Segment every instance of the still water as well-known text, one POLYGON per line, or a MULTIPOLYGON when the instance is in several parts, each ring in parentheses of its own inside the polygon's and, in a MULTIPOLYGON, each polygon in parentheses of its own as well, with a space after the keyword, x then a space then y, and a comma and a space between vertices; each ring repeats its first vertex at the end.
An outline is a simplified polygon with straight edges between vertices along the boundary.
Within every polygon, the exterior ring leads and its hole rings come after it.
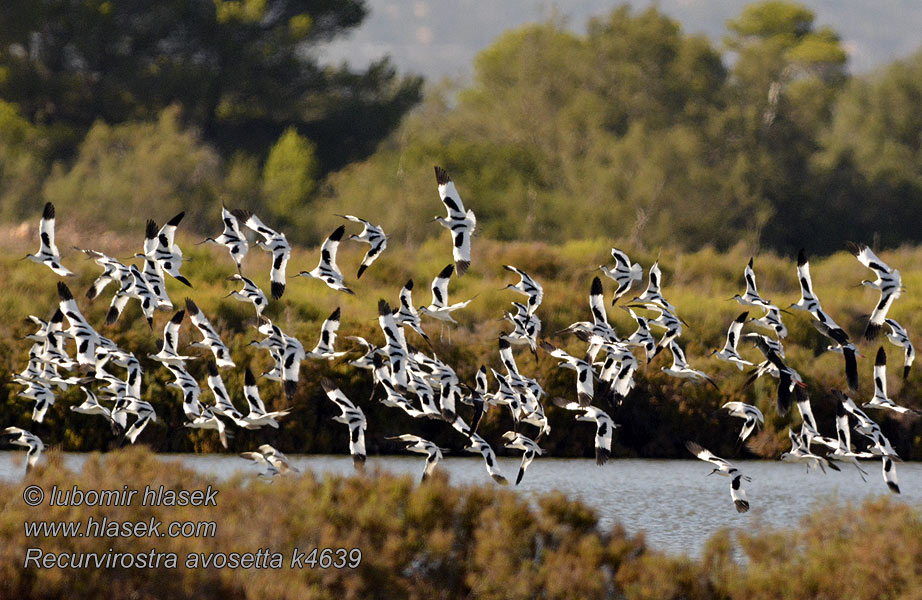
MULTIPOLYGON (((890 494, 882 478, 880 461, 867 461, 862 464, 869 474, 866 483, 852 465, 842 465, 842 472, 807 472, 803 466, 770 461, 733 461, 743 472, 752 478, 746 489, 752 509, 746 514, 737 514, 730 497, 728 478, 708 475, 710 468, 705 462, 693 460, 613 460, 601 468, 589 459, 565 459, 539 458, 532 463, 520 485, 510 487, 528 499, 551 490, 559 490, 596 508, 604 528, 620 521, 630 533, 644 532, 649 545, 663 551, 698 555, 708 537, 721 528, 751 528, 761 525, 777 527, 796 527, 804 515, 830 504, 859 503, 865 499, 890 494)), ((202 473, 224 480, 237 472, 257 474, 256 466, 235 456, 221 455, 158 455, 164 460, 177 460, 202 473)), ((438 465, 455 485, 491 483, 481 458, 449 456, 438 465)), ((349 474, 355 472, 349 456, 288 456, 302 472, 349 474)), ((901 496, 892 495, 895 500, 922 506, 922 463, 903 463, 897 465, 901 496)), ((366 467, 420 477, 425 459, 424 455, 369 457, 366 467)), ((0 480, 15 481, 21 479, 24 469, 24 452, 0 452, 0 480)), ((504 475, 514 482, 519 460, 501 457, 498 462, 504 475)), ((66 466, 78 471, 87 455, 69 453, 64 455, 66 466)))

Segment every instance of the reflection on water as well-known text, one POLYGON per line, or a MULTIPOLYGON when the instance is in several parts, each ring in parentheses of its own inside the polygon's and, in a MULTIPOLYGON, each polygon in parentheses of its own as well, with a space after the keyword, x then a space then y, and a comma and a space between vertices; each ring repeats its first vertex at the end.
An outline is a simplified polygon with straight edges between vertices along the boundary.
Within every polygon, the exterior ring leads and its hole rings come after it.
MULTIPOLYGON (((858 472, 850 465, 844 465, 841 472, 809 473, 801 466, 769 461, 733 461, 754 480, 745 486, 753 510, 745 514, 738 514, 731 503, 728 478, 707 475, 711 469, 704 462, 693 460, 613 460, 603 467, 596 466, 593 460, 540 458, 533 462, 520 485, 512 488, 530 499, 550 490, 559 490, 597 509, 604 528, 620 521, 630 533, 644 531, 648 543, 654 548, 670 552, 697 555, 708 537, 720 528, 751 528, 761 524, 777 527, 795 527, 803 516, 831 502, 860 502, 866 498, 889 494, 881 476, 879 462, 871 461, 863 463, 869 474, 867 483, 862 481, 858 472)), ((233 455, 158 455, 165 460, 180 460, 193 469, 223 480, 238 472, 258 473, 256 466, 233 455)), ((480 457, 449 456, 437 468, 447 472, 455 485, 491 483, 480 457)), ((354 471, 349 456, 288 456, 300 470, 351 475, 354 471)), ((922 506, 922 463, 904 463, 897 466, 902 494, 893 498, 922 506)), ((425 456, 369 457, 366 467, 421 477, 425 456)), ((10 481, 22 478, 25 452, 2 452, 0 456, 0 479, 10 481)), ((498 461, 503 473, 513 481, 520 461, 501 457, 498 461)), ((64 454, 66 467, 79 470, 87 455, 64 454)))

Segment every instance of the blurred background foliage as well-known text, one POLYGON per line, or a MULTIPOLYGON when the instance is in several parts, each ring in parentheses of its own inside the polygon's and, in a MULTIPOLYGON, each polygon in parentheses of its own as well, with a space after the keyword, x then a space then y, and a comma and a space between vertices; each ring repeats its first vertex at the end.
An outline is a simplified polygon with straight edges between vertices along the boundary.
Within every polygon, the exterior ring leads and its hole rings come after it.
POLYGON ((97 210, 101 207, 192 206, 188 226, 204 233, 220 202, 249 208, 292 228, 290 240, 316 244, 343 211, 374 218, 399 239, 416 244, 438 232, 405 215, 437 213, 431 170, 433 163, 447 167, 476 213, 481 234, 499 240, 532 239, 555 242, 593 237, 627 238, 637 247, 727 248, 738 242, 790 253, 808 241, 813 252, 833 252, 848 238, 890 247, 922 239, 922 170, 918 100, 922 95, 922 53, 863 76, 850 76, 840 37, 799 3, 778 0, 753 3, 728 22, 722 43, 688 33, 656 7, 638 11, 624 4, 590 21, 583 35, 554 19, 509 30, 478 55, 470 82, 433 82, 424 89, 420 77, 398 73, 386 59, 362 71, 320 65, 317 49, 361 23, 369 8, 362 0, 112 2, 101 0, 12 0, 0 6, 0 215, 8 222, 33 217, 47 198, 76 218, 96 219, 115 232, 134 231, 140 218, 134 210, 97 210))

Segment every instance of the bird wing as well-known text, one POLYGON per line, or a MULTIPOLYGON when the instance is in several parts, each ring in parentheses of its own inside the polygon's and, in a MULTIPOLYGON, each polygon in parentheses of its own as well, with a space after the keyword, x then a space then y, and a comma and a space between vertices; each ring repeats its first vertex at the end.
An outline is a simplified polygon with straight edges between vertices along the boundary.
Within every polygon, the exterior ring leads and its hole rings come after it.
POLYGON ((432 306, 439 308, 443 308, 447 306, 448 290, 448 286, 450 278, 454 270, 454 265, 449 264, 435 277, 431 285, 432 297, 432 306))
POLYGON ((40 253, 49 253, 56 258, 60 255, 55 243, 55 213, 53 204, 49 202, 45 205, 39 229, 41 244, 40 253))
POLYGON ((464 206, 455 186, 453 181, 445 169, 436 166, 435 171, 438 187, 439 195, 448 212, 448 218, 451 220, 462 220, 466 217, 464 206))

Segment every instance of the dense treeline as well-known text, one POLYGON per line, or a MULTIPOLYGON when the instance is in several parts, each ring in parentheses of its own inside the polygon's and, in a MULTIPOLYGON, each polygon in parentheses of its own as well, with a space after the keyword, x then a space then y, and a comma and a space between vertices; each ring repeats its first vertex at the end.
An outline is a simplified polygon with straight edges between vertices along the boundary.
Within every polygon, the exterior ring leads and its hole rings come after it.
POLYGON ((537 239, 551 242, 609 236, 630 240, 634 247, 728 248, 738 241, 789 253, 809 240, 814 252, 834 252, 845 239, 877 240, 884 248, 922 240, 917 224, 922 216, 922 120, 916 105, 922 91, 922 53, 894 63, 870 75, 850 76, 842 40, 798 3, 774 0, 749 5, 732 21, 721 44, 683 32, 678 23, 654 8, 636 12, 624 5, 592 20, 582 35, 553 20, 508 31, 477 57, 472 82, 431 84, 421 106, 402 118, 422 97, 420 79, 398 75, 386 60, 362 73, 318 65, 315 51, 325 41, 359 24, 367 11, 364 2, 278 1, 122 3, 47 0, 6 2, 0 10, 0 219, 19 220, 36 214, 44 197, 84 222, 94 220, 119 233, 142 228, 147 206, 183 206, 191 211, 186 225, 204 233, 223 202, 269 215, 295 242, 316 243, 328 232, 336 213, 351 212, 373 219, 402 241, 418 242, 435 234, 423 217, 437 212, 431 165, 447 167, 477 214, 480 234, 500 240, 537 239))
POLYGON ((487 486, 452 487, 442 474, 420 486, 409 478, 379 473, 371 477, 302 476, 279 478, 271 485, 235 478, 220 482, 138 449, 90 458, 79 473, 68 472, 52 452, 27 482, 48 489, 116 490, 163 486, 168 490, 218 489, 217 507, 107 507, 29 508, 20 499, 23 483, 0 483, 0 495, 7 500, 0 523, 0 595, 26 600, 58 597, 64 588, 82 597, 183 598, 235 600, 270 596, 274 598, 593 598, 726 600, 776 598, 825 599, 917 598, 922 579, 922 514, 918 508, 885 500, 870 502, 860 507, 828 506, 805 519, 803 528, 793 531, 764 529, 715 534, 697 558, 665 555, 646 546, 642 536, 629 536, 620 524, 604 530, 595 511, 554 491, 530 502, 509 491, 487 486), (137 539, 94 537, 23 537, 23 523, 37 519, 86 521, 89 517, 122 521, 216 521, 214 537, 137 539), (44 554, 149 553, 153 545, 157 552, 177 555, 177 568, 22 568, 28 548, 41 548, 44 554), (255 552, 264 548, 284 555, 284 566, 276 569, 183 568, 188 554, 255 552), (359 548, 362 562, 355 568, 290 568, 293 548, 359 548))
MULTIPOLYGON (((637 371, 637 386, 612 416, 622 427, 614 434, 613 457, 689 457, 683 443, 690 435, 720 455, 732 456, 741 421, 722 416, 717 409, 726 401, 741 400, 761 407, 767 426, 750 444, 750 453, 775 459, 788 447, 787 429, 801 425, 796 409, 779 418, 774 410, 776 381, 764 379, 745 387, 746 373, 707 355, 723 345, 729 323, 745 309, 726 299, 743 290, 742 271, 750 255, 741 247, 728 252, 662 253, 663 292, 688 324, 680 341, 693 367, 713 375, 721 390, 678 380, 659 371, 673 360, 666 351, 637 371)), ((235 430, 229 451, 249 450, 265 441, 289 453, 341 453, 347 450, 347 436, 331 419, 338 411, 319 386, 321 377, 331 376, 368 416, 366 443, 370 454, 398 452, 401 447, 383 438, 412 431, 458 453, 467 441, 443 422, 413 419, 370 399, 371 373, 347 365, 360 349, 344 337, 358 334, 377 344, 384 343, 375 308, 379 297, 396 305, 399 289, 409 277, 416 282, 414 301, 418 306, 430 302, 429 282, 447 262, 448 239, 432 239, 414 250, 390 246, 359 281, 349 281, 357 295, 348 296, 306 279, 291 279, 282 300, 270 304, 264 314, 310 349, 316 343, 322 321, 339 305, 343 317, 336 348, 357 351, 337 361, 305 360, 297 394, 287 402, 278 382, 261 380, 261 395, 269 407, 294 409, 277 430, 235 430)), ((544 285, 545 298, 537 313, 543 323, 543 336, 574 353, 585 351, 584 343, 557 333, 571 323, 589 318, 588 297, 593 267, 610 261, 608 241, 581 241, 558 246, 476 240, 470 273, 450 282, 449 299, 474 301, 455 315, 461 324, 452 332, 452 343, 440 340, 438 322, 426 320, 424 326, 433 339, 433 350, 470 385, 480 364, 503 371, 497 352, 497 336, 511 327, 498 319, 522 296, 499 289, 517 279, 501 267, 511 263, 529 272, 544 285)), ((0 423, 25 427, 50 444, 69 450, 106 450, 118 444, 104 419, 73 413, 68 408, 84 399, 78 387, 61 394, 41 425, 31 422, 32 403, 15 395, 22 389, 8 378, 26 367, 32 323, 22 322, 28 313, 47 318, 57 307, 56 276, 43 266, 17 261, 33 244, 34 229, 21 244, 0 251, 0 285, 9 292, 0 297, 0 312, 7 316, 0 325, 0 423)), ((114 326, 105 326, 109 294, 90 302, 83 295, 100 271, 94 263, 72 253, 63 262, 79 274, 70 284, 85 315, 102 333, 138 356, 145 370, 141 397, 151 402, 159 415, 138 440, 158 451, 223 452, 215 432, 185 428, 180 393, 167 385, 171 374, 149 358, 171 313, 158 313, 151 331, 133 302, 114 326)), ((182 269, 194 286, 193 290, 168 280, 167 287, 177 307, 187 295, 203 309, 228 345, 238 367, 221 371, 234 404, 244 410, 243 371, 247 365, 258 375, 273 366, 267 352, 246 345, 258 339, 252 306, 224 296, 235 286, 224 280, 235 268, 225 249, 194 245, 182 231, 177 239, 190 259, 182 269)), ((848 330, 865 356, 859 360, 862 403, 873 396, 872 364, 878 345, 866 343, 860 335, 877 297, 874 291, 855 286, 868 272, 849 252, 841 253, 811 262, 814 285, 825 309, 848 330)), ((790 332, 785 341, 787 362, 804 376, 821 432, 834 436, 835 405, 829 389, 845 387, 842 355, 825 351, 827 342, 811 325, 808 317, 797 312, 783 317, 790 332)), ((889 312, 911 332, 922 331, 922 297, 910 290, 922 289, 922 249, 883 252, 881 258, 901 270, 906 291, 889 312)), ((548 400, 544 402, 552 431, 540 444, 551 456, 593 456, 593 425, 579 423, 548 400)), ((783 307, 799 298, 794 259, 763 252, 754 258, 760 292, 783 307)), ((515 350, 521 372, 538 379, 551 397, 575 398, 574 374, 540 351, 538 361, 526 349, 515 350)), ((878 410, 875 415, 901 458, 922 458, 922 420, 878 410)), ((880 338, 890 358, 889 391, 896 402, 918 408, 922 371, 917 364, 907 381, 900 380, 901 350, 880 338)), ((58 245, 93 245, 115 257, 134 253, 143 236, 116 239, 61 228, 58 245)), ((496 408, 487 414, 481 431, 500 455, 506 452, 497 441, 513 425, 508 410, 496 408)), ((245 258, 244 272, 267 289, 269 256, 257 248, 245 258)), ((356 243, 343 243, 338 260, 347 275, 357 267, 366 248, 356 243)), ((296 249, 288 272, 317 265, 319 249, 296 249)), ((629 336, 636 326, 624 309, 609 309, 611 320, 620 336, 629 336)), ((186 364, 204 387, 207 351, 189 350, 202 358, 186 364)), ((646 268, 657 255, 619 244, 646 268)), ((187 321, 180 332, 180 348, 201 337, 187 321)), ((757 350, 742 344, 741 353, 752 360, 762 360, 757 350)), ((421 337, 409 332, 408 343, 428 349, 421 337)), ((469 421, 472 408, 461 406, 459 413, 469 421)), ((203 402, 210 403, 210 392, 204 388, 203 402)))

